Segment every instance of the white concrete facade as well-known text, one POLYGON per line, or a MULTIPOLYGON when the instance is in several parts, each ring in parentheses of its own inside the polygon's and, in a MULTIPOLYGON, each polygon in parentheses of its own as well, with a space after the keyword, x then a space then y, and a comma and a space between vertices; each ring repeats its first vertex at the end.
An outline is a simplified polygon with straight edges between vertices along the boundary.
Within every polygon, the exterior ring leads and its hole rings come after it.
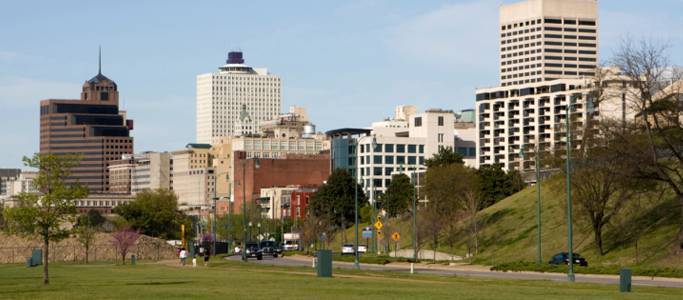
POLYGON ((171 170, 170 162, 171 156, 169 152, 145 152, 136 157, 135 164, 131 172, 131 193, 135 194, 145 189, 170 189, 171 178, 170 174, 171 170))
POLYGON ((502 86, 525 84, 562 78, 575 78, 579 76, 594 76, 594 70, 597 66, 598 50, 598 13, 597 0, 529 0, 501 6, 499 15, 500 55, 500 81, 502 86))
MULTIPOLYGON (((281 78, 270 73, 265 69, 252 68, 244 64, 240 52, 238 61, 232 58, 216 72, 197 75, 196 86, 196 139, 198 143, 212 144, 219 142, 220 138, 226 136, 232 136, 235 132, 234 126, 238 122, 243 105, 249 115, 253 119, 255 132, 259 132, 259 123, 271 119, 279 114, 281 107, 281 78)), ((230 52, 231 56, 236 52, 230 52)))

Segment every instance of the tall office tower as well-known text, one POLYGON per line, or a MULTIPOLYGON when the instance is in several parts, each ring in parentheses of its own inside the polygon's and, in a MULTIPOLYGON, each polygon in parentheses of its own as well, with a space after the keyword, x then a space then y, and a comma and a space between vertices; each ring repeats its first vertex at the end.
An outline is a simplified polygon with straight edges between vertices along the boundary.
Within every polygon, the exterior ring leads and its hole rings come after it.
MULTIPOLYGON (((574 126, 581 127, 587 118, 596 118, 608 105, 599 106, 592 101, 591 87, 597 68, 598 26, 596 0, 529 0, 500 7, 500 86, 476 89, 477 164, 482 165, 500 163, 507 169, 533 170, 534 159, 538 152, 554 151, 567 143, 567 135, 565 122, 569 116, 574 126)), ((571 140, 579 140, 581 135, 572 135, 571 140)))
POLYGON ((66 182, 77 182, 89 189, 91 193, 107 193, 109 187, 108 183, 109 179, 108 167, 111 161, 121 159, 122 155, 133 153, 133 138, 129 135, 134 126, 132 120, 127 120, 124 111, 120 111, 118 103, 119 95, 116 83, 102 74, 100 66, 98 74, 83 84, 81 99, 49 99, 40 101, 40 154, 76 154, 81 155, 79 165, 71 169, 71 175, 67 178, 66 182))
POLYGON ((593 76, 598 57, 597 10, 597 0, 527 0, 527 1, 501 6, 499 19, 500 25, 500 81, 502 86, 539 82, 562 78, 575 78, 581 76, 593 76))
POLYGON ((230 52, 225 65, 221 67, 216 72, 197 75, 196 130, 196 137, 197 143, 212 144, 219 142, 222 137, 235 135, 235 124, 240 122, 239 117, 244 108, 253 121, 255 133, 260 131, 260 122, 270 120, 279 114, 281 106, 281 81, 278 76, 268 73, 267 69, 253 68, 244 64, 244 60, 241 52, 230 52))

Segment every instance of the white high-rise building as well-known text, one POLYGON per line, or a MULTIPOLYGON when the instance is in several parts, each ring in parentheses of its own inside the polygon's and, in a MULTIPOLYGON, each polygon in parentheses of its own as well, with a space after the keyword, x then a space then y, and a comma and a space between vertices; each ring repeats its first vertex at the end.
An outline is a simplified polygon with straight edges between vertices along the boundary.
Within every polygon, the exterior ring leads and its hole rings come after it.
MULTIPOLYGON (((527 0, 500 7, 500 86, 476 89, 476 100, 477 164, 482 165, 501 163, 505 169, 533 170, 535 155, 540 152, 550 152, 567 144, 567 133, 564 125, 569 115, 574 126, 581 127, 587 118, 598 118, 609 107, 608 103, 599 104, 594 101, 591 91, 597 71, 598 45, 598 13, 597 0, 527 0)), ((571 140, 581 140, 581 135, 573 134, 571 140)))
POLYGON ((255 133, 260 131, 259 122, 270 120, 279 114, 281 107, 281 81, 279 77, 269 73, 265 68, 253 68, 245 65, 241 52, 230 52, 225 65, 221 67, 216 72, 197 75, 196 128, 196 137, 197 143, 213 144, 219 142, 221 137, 235 135, 235 126, 239 121, 243 106, 253 120, 255 133))
POLYGON ((529 0, 501 6, 499 18, 500 26, 500 81, 502 86, 525 84, 564 78, 576 78, 580 76, 594 76, 598 55, 598 15, 597 0, 529 0))

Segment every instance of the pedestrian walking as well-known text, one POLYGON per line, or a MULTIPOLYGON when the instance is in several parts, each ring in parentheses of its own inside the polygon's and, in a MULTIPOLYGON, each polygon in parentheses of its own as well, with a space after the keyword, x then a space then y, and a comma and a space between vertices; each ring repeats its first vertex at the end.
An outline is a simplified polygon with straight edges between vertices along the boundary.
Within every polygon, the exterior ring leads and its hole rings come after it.
POLYGON ((210 256, 208 252, 205 252, 204 255, 204 266, 207 266, 208 264, 209 258, 210 256))
POLYGON ((181 250, 179 254, 180 262, 182 266, 185 266, 187 257, 187 250, 186 252, 185 248, 181 248, 181 250))

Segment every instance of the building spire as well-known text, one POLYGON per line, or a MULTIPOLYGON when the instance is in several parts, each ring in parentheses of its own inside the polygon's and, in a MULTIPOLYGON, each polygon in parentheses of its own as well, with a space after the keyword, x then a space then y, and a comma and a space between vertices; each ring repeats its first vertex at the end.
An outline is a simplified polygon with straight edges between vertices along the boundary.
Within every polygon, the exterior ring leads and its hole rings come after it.
POLYGON ((101 44, 99 47, 98 65, 98 75, 101 74, 101 44))

